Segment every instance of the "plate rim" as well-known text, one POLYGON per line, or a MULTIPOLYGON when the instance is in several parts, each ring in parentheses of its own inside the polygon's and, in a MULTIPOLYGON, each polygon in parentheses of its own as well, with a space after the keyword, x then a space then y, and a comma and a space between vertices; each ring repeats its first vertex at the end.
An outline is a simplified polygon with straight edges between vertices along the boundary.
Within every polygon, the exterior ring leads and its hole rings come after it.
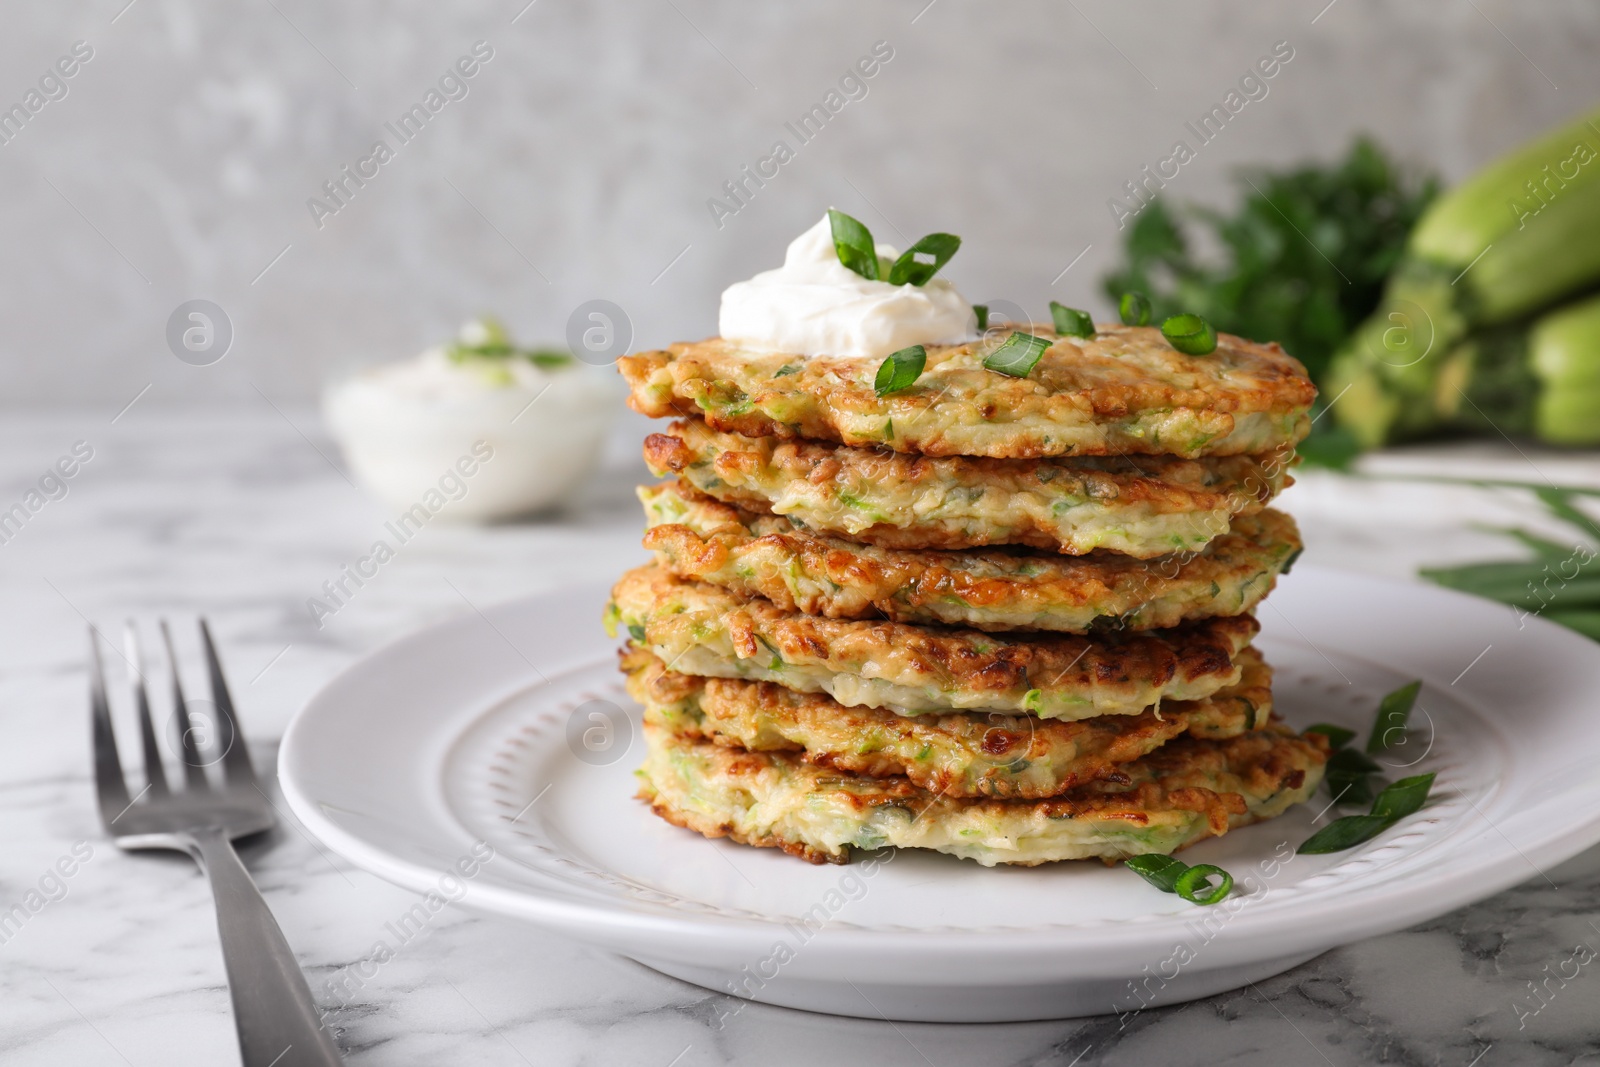
MULTIPOLYGON (((1600 842, 1600 805, 1585 819, 1545 827, 1542 837, 1508 845, 1515 863, 1482 862, 1448 882, 1412 876, 1384 886, 1383 915, 1374 920, 1368 894, 1318 901, 1316 931, 1289 907, 1266 912, 1242 906, 1228 926, 1241 925, 1236 942, 1271 939, 1274 952, 1298 951, 1298 947, 1331 946, 1398 930, 1474 903, 1537 876, 1600 842), (1540 855, 1542 866, 1528 858, 1529 851, 1540 855), (1345 932, 1354 921, 1360 933, 1345 932)), ((679 941, 686 936, 746 946, 767 941, 783 920, 636 910, 606 896, 574 901, 540 894, 539 890, 472 883, 460 902, 475 910, 515 918, 571 935, 587 934, 606 943, 640 935, 663 941, 679 941)), ((892 948, 900 960, 963 955, 978 947, 987 956, 1002 954, 1029 956, 1058 951, 1064 940, 1080 951, 1143 955, 1169 942, 1174 932, 1159 920, 1143 927, 1125 923, 1077 929, 1050 928, 903 930, 822 927, 808 944, 825 943, 837 958, 868 957, 892 948)), ((405 634, 366 653, 325 682, 289 722, 278 751, 278 776, 287 804, 310 833, 359 868, 413 891, 425 892, 436 883, 440 871, 394 854, 324 815, 300 778, 297 758, 329 693, 381 660, 414 646, 433 644, 445 632, 471 624, 477 615, 463 612, 405 634)), ((1311 565, 1297 570, 1440 598, 1477 613, 1513 614, 1509 607, 1420 581, 1311 565)), ((526 612, 530 604, 551 600, 571 602, 609 589, 610 582, 585 582, 522 595, 482 609, 485 617, 526 612)), ((1540 641, 1570 642, 1600 664, 1600 645, 1536 616, 1531 628, 1540 641)), ((449 745, 434 755, 433 768, 441 771, 448 752, 469 726, 491 712, 480 706, 470 718, 464 716, 449 745)), ((1107 973, 1123 973, 1125 966, 1107 958, 1107 973)), ((1340 653, 1370 660, 1364 653, 1339 648, 1340 653)), ((1470 698, 1457 697, 1479 714, 1484 714, 1470 698)), ((562 672, 582 670, 594 661, 583 661, 562 672)), ((1587 791, 1600 801, 1599 779, 1587 791)), ((1560 795, 1575 811, 1570 790, 1560 795)), ((1424 677, 1424 684, 1440 687, 1440 681, 1424 677)), ((1183 921, 1182 912, 1165 917, 1183 921)))

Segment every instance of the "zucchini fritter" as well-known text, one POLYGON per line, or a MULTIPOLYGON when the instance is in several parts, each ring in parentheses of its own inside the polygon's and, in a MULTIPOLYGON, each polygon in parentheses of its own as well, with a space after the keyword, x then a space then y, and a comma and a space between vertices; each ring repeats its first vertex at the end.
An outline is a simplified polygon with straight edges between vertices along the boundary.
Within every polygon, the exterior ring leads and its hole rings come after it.
POLYGON ((717 432, 698 419, 676 421, 667 433, 647 436, 643 454, 656 475, 674 474, 704 494, 748 510, 787 516, 811 529, 886 548, 957 549, 1016 543, 1076 556, 1102 548, 1142 558, 1198 549, 1227 531, 1234 515, 1256 513, 1289 483, 1289 461, 1240 455, 1194 460, 1160 456, 1004 460, 961 457, 930 458, 864 448, 717 432))
POLYGON ((1190 619, 1250 612, 1267 593, 1302 546, 1292 518, 1275 510, 1235 518, 1231 530, 1210 541, 1202 551, 1147 561, 1105 551, 1076 558, 1026 549, 997 548, 960 552, 890 549, 859 544, 806 529, 787 518, 741 511, 674 482, 637 489, 650 526, 644 541, 662 565, 681 578, 710 582, 743 596, 762 596, 786 610, 834 618, 884 618, 904 622, 962 625, 990 631, 1035 630, 1074 632, 1118 628, 1142 630, 1169 627, 1190 619))
POLYGON ((914 386, 882 398, 873 389, 878 360, 759 353, 718 338, 620 358, 618 364, 631 389, 630 406, 648 416, 700 415, 717 429, 752 436, 801 437, 936 456, 962 455, 1007 458, 1141 454, 1191 457, 1287 452, 1306 435, 1315 388, 1300 363, 1278 347, 1219 333, 1215 352, 1193 357, 1174 350, 1157 328, 1101 324, 1094 338, 1058 338, 1050 328, 1033 324, 1027 331, 1054 341, 1027 378, 1014 378, 983 368, 983 360, 1009 333, 966 344, 926 346, 926 366, 914 386))
POLYGON ((1142 757, 1182 734, 1221 741, 1266 726, 1271 718, 1271 670, 1252 647, 1241 653, 1242 681, 1199 701, 1172 701, 1134 716, 1110 716, 1071 722, 1015 715, 966 713, 904 717, 882 709, 844 707, 825 695, 797 692, 772 683, 703 678, 667 670, 653 654, 634 646, 620 653, 629 693, 645 708, 645 721, 684 737, 754 751, 791 752, 818 766, 873 777, 905 776, 917 786, 945 796, 1041 798, 1057 795, 1084 783, 1118 776, 1124 764, 1142 757))
POLYGON ((1000 711, 1074 720, 1110 714, 1136 714, 1164 700, 1198 700, 1239 681, 1241 668, 1235 659, 1260 629, 1252 615, 1206 619, 1168 630, 1112 633, 1094 637, 1059 634, 995 635, 980 631, 899 623, 834 620, 787 612, 760 598, 742 598, 716 586, 679 579, 655 564, 627 572, 613 589, 606 622, 614 636, 620 624, 638 642, 674 669, 689 674, 771 681, 801 692, 826 692, 843 705, 881 707, 906 715, 963 710, 1000 711))
POLYGON ((1202 839, 1275 816, 1310 796, 1321 780, 1328 747, 1320 735, 1298 736, 1279 723, 1221 742, 1178 737, 1144 758, 1122 765, 1120 777, 1088 783, 1058 797, 1038 800, 968 799, 940 796, 901 778, 873 778, 841 774, 784 753, 746 751, 681 737, 648 722, 643 729, 648 751, 639 795, 665 820, 710 837, 726 836, 745 844, 778 848, 814 862, 848 862, 851 848, 907 847, 933 849, 990 866, 1002 863, 1024 865, 1093 857, 1115 860, 1148 853, 1170 853, 1202 839))

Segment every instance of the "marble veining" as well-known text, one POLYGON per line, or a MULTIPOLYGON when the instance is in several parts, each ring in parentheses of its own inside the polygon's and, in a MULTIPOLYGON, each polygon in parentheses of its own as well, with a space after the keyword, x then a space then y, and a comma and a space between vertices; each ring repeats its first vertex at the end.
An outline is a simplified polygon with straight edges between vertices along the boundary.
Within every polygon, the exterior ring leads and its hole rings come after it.
MULTIPOLYGON (((310 412, 259 407, 206 414, 139 407, 111 426, 114 409, 10 416, 0 426, 0 499, 18 499, 48 463, 83 439, 96 457, 0 551, 0 703, 7 729, 0 757, 0 912, 22 903, 26 919, 0 932, 0 1058, 8 1065, 234 1063, 237 1057, 208 888, 185 857, 120 853, 100 835, 88 776, 84 644, 86 619, 115 634, 123 619, 211 617, 259 766, 270 766, 285 723, 317 687, 364 652, 422 624, 511 596, 614 574, 643 556, 631 483, 644 474, 621 439, 603 475, 567 513, 535 522, 479 528, 430 525, 320 630, 304 603, 390 517, 354 490, 298 432, 332 455, 310 412)), ((1084 1020, 986 1026, 891 1024, 743 1004, 559 937, 446 906, 418 929, 396 925, 419 898, 354 869, 308 837, 277 801, 282 825, 245 856, 337 1027, 352 1064, 636 1064, 659 1067, 735 1064, 1198 1064, 1567 1064, 1600 1062, 1600 851, 1592 851, 1488 900, 1403 932, 1339 948, 1270 981, 1187 1005, 1084 1020)), ((1422 561, 1508 556, 1512 546, 1481 525, 1541 525, 1516 491, 1345 478, 1308 471, 1283 502, 1304 524, 1310 560, 1400 576, 1422 561)), ((1405 453, 1369 463, 1371 473, 1472 473, 1529 478, 1527 461, 1509 450, 1480 448, 1405 453)), ((1558 481, 1600 482, 1600 471, 1580 458, 1538 456, 1538 470, 1558 481)), ((188 669, 199 666, 192 634, 179 630, 188 669)))

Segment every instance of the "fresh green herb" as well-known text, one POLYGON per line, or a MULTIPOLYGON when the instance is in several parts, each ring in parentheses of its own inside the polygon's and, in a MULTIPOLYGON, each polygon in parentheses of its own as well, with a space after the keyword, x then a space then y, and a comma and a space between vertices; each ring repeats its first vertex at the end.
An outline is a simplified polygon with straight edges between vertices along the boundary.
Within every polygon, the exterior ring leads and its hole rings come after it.
POLYGON ((1344 850, 1371 839, 1390 825, 1390 819, 1372 815, 1342 816, 1316 832, 1297 849, 1298 854, 1323 854, 1344 850))
POLYGON ((923 345, 914 345, 891 354, 883 361, 877 372, 874 385, 876 395, 880 397, 906 389, 914 383, 923 372, 926 360, 926 351, 923 345))
POLYGON ((974 304, 972 306, 977 322, 977 330, 980 334, 986 331, 988 327, 989 307, 983 304, 974 304))
POLYGON ((1440 187, 1436 180, 1406 172, 1369 140, 1361 139, 1339 160, 1274 169, 1252 168, 1239 172, 1237 205, 1225 212, 1189 205, 1173 207, 1162 197, 1145 205, 1125 204, 1134 217, 1124 219, 1124 266, 1102 278, 1102 291, 1110 301, 1133 289, 1150 295, 1154 322, 1183 310, 1200 314, 1222 331, 1262 341, 1277 341, 1305 364, 1315 381, 1326 383, 1325 370, 1334 352, 1379 305, 1385 282, 1400 257, 1409 232, 1440 187))
POLYGON ((1122 294, 1119 301, 1119 315, 1123 324, 1131 326, 1148 326, 1152 319, 1152 309, 1150 300, 1142 291, 1133 290, 1122 294))
POLYGON ((1201 864, 1190 867, 1177 878, 1174 891, 1185 900, 1201 905, 1214 905, 1230 894, 1234 884, 1232 876, 1220 867, 1208 864, 1201 864), (1214 884, 1209 881, 1214 876, 1219 880, 1214 884))
POLYGON ((1051 343, 1046 339, 1018 331, 1012 333, 1003 343, 986 357, 983 365, 987 369, 1018 378, 1027 378, 1051 343))
POLYGON ((1435 775, 1429 773, 1402 779, 1385 788, 1373 803, 1371 814, 1394 820, 1410 815, 1421 809, 1426 799, 1435 775))
POLYGON ((646 637, 646 630, 644 626, 639 624, 628 624, 627 629, 631 637, 635 640, 641 642, 645 641, 646 637))
POLYGON ((923 286, 954 256, 961 244, 961 238, 944 232, 925 235, 894 261, 889 273, 889 284, 923 286), (931 257, 931 262, 919 261, 918 256, 931 257))
POLYGON ((828 212, 833 240, 840 264, 868 280, 880 280, 879 264, 875 243, 867 227, 852 217, 830 208, 828 212))
POLYGON ((1305 841, 1296 851, 1300 854, 1322 854, 1345 850, 1375 837, 1400 819, 1421 809, 1435 778, 1433 772, 1403 779, 1385 788, 1376 798, 1368 815, 1343 817, 1322 828, 1305 841))
POLYGON ((495 318, 486 316, 466 322, 460 329, 455 340, 445 346, 444 351, 449 361, 459 364, 481 360, 507 360, 513 358, 524 358, 541 369, 550 370, 570 366, 576 363, 576 359, 566 351, 546 348, 524 349, 511 343, 504 325, 495 318))
POLYGON ((1408 718, 1420 690, 1421 683, 1418 679, 1387 694, 1381 701, 1370 737, 1366 746, 1367 753, 1371 754, 1383 751, 1397 740, 1403 738, 1408 718))
POLYGON ((1292 551, 1282 566, 1280 573, 1282 575, 1286 575, 1290 574, 1293 566, 1303 554, 1304 549, 1303 546, 1292 551))
POLYGON ((801 368, 799 364, 786 364, 777 370, 773 375, 774 379, 798 373, 801 368))
POLYGON ((1330 757, 1326 765, 1325 782, 1336 803, 1355 804, 1366 803, 1373 798, 1370 776, 1380 771, 1379 765, 1357 749, 1341 748, 1330 757))
POLYGON ((1206 355, 1215 351, 1217 343, 1216 331, 1204 318, 1191 313, 1184 313, 1166 318, 1162 323, 1161 332, 1175 350, 1190 355, 1206 355))
POLYGON ((1056 333, 1062 336, 1072 336, 1092 338, 1096 332, 1092 317, 1085 311, 1067 307, 1052 300, 1049 305, 1056 333))
POLYGON ((1346 747, 1356 736, 1354 731, 1331 724, 1318 724, 1308 728, 1306 733, 1320 733, 1327 737, 1334 752, 1326 763, 1325 782, 1336 803, 1353 804, 1368 803, 1374 799, 1371 777, 1382 769, 1369 755, 1385 750, 1403 735, 1408 717, 1420 689, 1420 681, 1414 681, 1387 694, 1381 699, 1365 752, 1346 747))
POLYGON ((1340 726, 1324 723, 1311 726, 1306 729, 1305 733, 1319 733, 1325 735, 1328 739, 1331 747, 1336 750, 1343 748, 1346 744, 1356 736, 1356 732, 1340 726))
POLYGON ((1190 866, 1168 855, 1146 854, 1128 858, 1124 864, 1163 892, 1175 893, 1184 899, 1199 905, 1213 905, 1227 897, 1235 884, 1230 874, 1218 866, 1207 864, 1190 866), (1214 885, 1210 881, 1212 877, 1219 879, 1214 885))
POLYGON ((1127 858, 1125 865, 1162 891, 1171 893, 1176 892, 1177 879, 1188 869, 1188 865, 1168 855, 1158 854, 1147 854, 1127 858))
POLYGON ((1537 537, 1519 529, 1502 529, 1535 552, 1535 560, 1499 561, 1440 568, 1422 568, 1418 574, 1436 584, 1496 600, 1566 626, 1593 639, 1600 640, 1600 554, 1583 542, 1600 537, 1600 524, 1575 505, 1580 498, 1592 498, 1597 491, 1581 487, 1536 486, 1524 483, 1493 483, 1530 489, 1552 517, 1570 525, 1580 538, 1568 544, 1537 537))

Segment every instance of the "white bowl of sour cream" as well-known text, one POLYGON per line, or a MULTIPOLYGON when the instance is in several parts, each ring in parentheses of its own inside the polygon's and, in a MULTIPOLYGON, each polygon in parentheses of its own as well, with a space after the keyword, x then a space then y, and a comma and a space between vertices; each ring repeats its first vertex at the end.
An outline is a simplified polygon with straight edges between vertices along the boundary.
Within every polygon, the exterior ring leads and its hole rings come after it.
POLYGON ((480 521, 513 517, 548 509, 569 501, 595 468, 618 407, 617 387, 608 368, 590 367, 563 353, 511 349, 496 323, 468 323, 458 343, 431 349, 409 360, 369 368, 327 386, 322 397, 323 416, 357 481, 388 507, 417 518, 480 521))

